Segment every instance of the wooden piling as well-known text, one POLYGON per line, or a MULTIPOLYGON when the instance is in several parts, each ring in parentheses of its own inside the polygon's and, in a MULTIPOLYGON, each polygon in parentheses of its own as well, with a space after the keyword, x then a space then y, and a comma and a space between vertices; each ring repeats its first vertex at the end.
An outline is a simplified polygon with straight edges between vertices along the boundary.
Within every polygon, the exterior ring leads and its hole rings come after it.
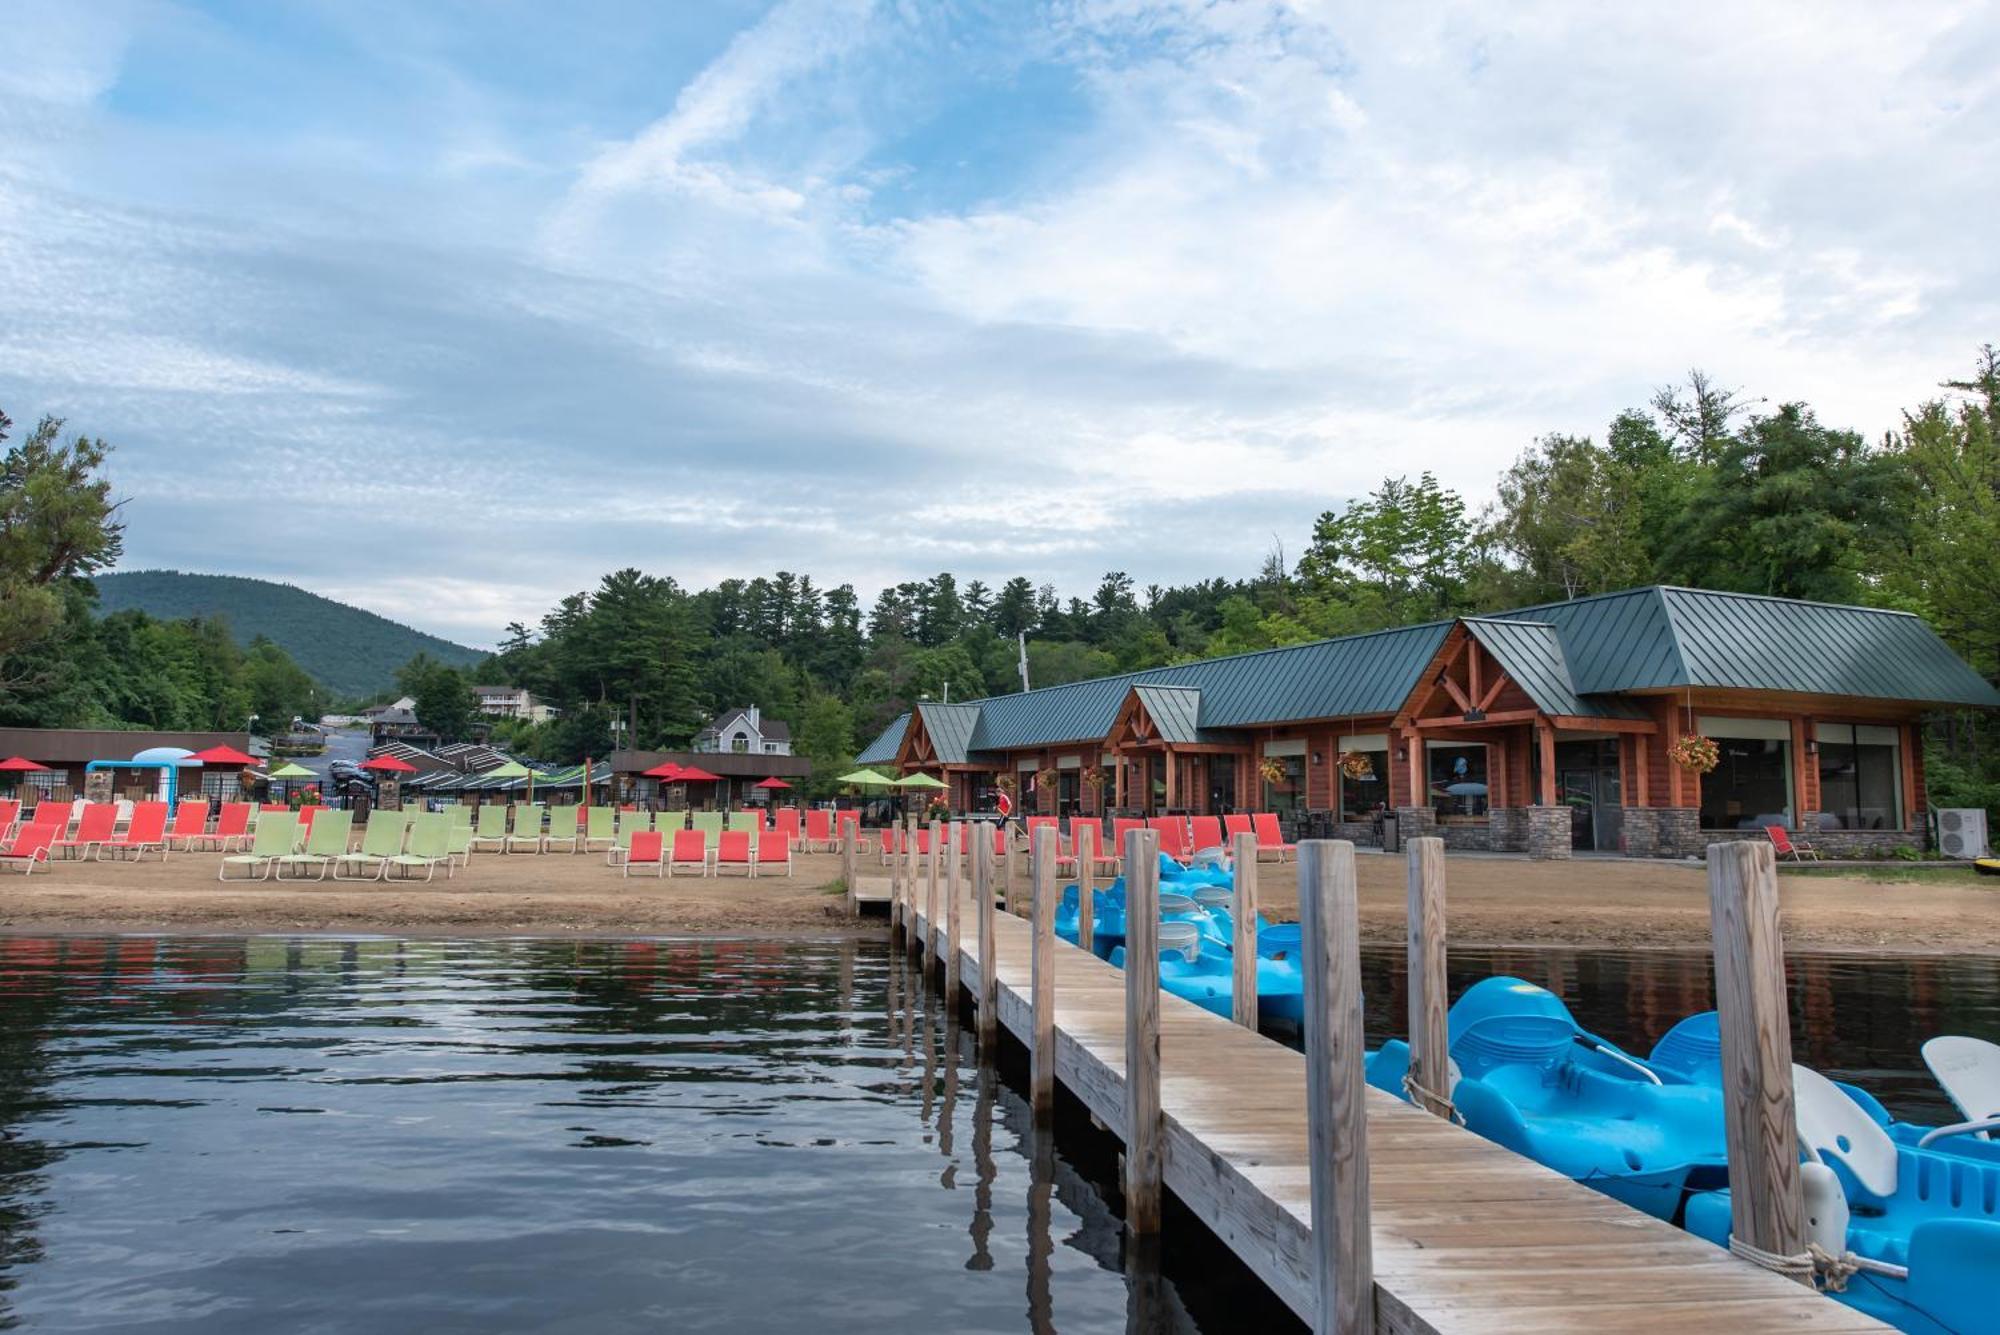
POLYGON ((1098 825, 1093 821, 1075 826, 1074 839, 1078 870, 1078 913, 1077 946, 1087 952, 1093 952, 1094 946, 1094 862, 1101 835, 1098 825))
POLYGON ((854 825, 848 824, 841 827, 841 848, 843 875, 846 892, 846 909, 849 914, 859 914, 859 874, 858 831, 854 825))
MULTIPOLYGON (((975 899, 979 959, 984 962, 994 959, 995 928, 994 917, 995 911, 992 881, 994 853, 990 839, 982 837, 975 844, 973 890, 975 899)), ((978 1050, 984 1059, 991 1061, 997 1041, 998 974, 994 968, 983 966, 980 970, 976 1015, 976 1029, 978 1050)))
POLYGON ((1255 1031, 1259 1023, 1259 1006, 1257 982, 1257 923, 1258 904, 1256 835, 1250 832, 1239 832, 1233 839, 1232 951, 1233 955, 1232 995, 1232 1017, 1236 1023, 1255 1031))
POLYGON ((961 858, 968 855, 966 836, 967 824, 962 820, 952 824, 951 854, 948 859, 946 916, 947 946, 945 965, 945 989, 947 1001, 947 1014, 955 1016, 959 1005, 962 903, 964 890, 961 880, 961 858))
POLYGON ((1346 841, 1306 840, 1299 845, 1297 865, 1302 937, 1311 1213, 1317 1302, 1314 1326, 1319 1335, 1371 1332, 1375 1329, 1357 898, 1353 845, 1346 841))
POLYGON ((1006 912, 1019 916, 1019 907, 1016 890, 1014 839, 1010 835, 1004 839, 1004 853, 1002 863, 1002 895, 1006 912))
MULTIPOLYGON (((1766 841, 1735 841, 1709 845, 1707 850, 1731 1202, 1733 1241, 1788 1259, 1805 1253, 1804 1207, 1798 1160, 1787 996, 1774 851, 1766 841)), ((1810 1285, 1810 1273, 1798 1277, 1810 1285)))
POLYGON ((1031 852, 1032 903, 1031 970, 1031 1013, 1033 1030, 1029 1090, 1030 1110, 1037 1121, 1046 1124, 1053 1117, 1055 1073, 1054 1004, 1055 937, 1054 920, 1059 887, 1056 871, 1058 832, 1054 826, 1042 826, 1035 831, 1031 852))
POLYGON ((916 922, 918 902, 919 861, 917 851, 918 819, 914 813, 905 813, 903 820, 905 839, 903 859, 905 870, 904 878, 905 908, 904 914, 905 930, 905 949, 914 956, 920 945, 916 922))
POLYGON ((1441 1116, 1450 1116, 1450 1085, 1447 1019, 1445 849, 1441 837, 1427 836, 1411 839, 1407 852, 1407 966, 1409 1062, 1408 1091, 1414 1104, 1441 1116))
POLYGON ((926 856, 926 889, 922 936, 922 960, 927 982, 934 982, 937 962, 937 949, 940 860, 942 856, 942 840, 945 827, 941 821, 931 821, 929 828, 929 846, 926 856))
POLYGON ((890 899, 889 910, 892 941, 899 939, 904 929, 903 914, 903 896, 901 880, 901 857, 894 851, 897 835, 897 828, 893 821, 888 828, 889 852, 886 858, 890 884, 890 899))
POLYGON ((1140 1236, 1158 1233, 1161 1221, 1163 1165, 1160 1105, 1160 1000, 1158 927, 1159 911, 1157 833, 1150 830, 1129 831, 1125 844, 1126 889, 1124 981, 1126 986, 1124 1195, 1127 1230, 1140 1236))

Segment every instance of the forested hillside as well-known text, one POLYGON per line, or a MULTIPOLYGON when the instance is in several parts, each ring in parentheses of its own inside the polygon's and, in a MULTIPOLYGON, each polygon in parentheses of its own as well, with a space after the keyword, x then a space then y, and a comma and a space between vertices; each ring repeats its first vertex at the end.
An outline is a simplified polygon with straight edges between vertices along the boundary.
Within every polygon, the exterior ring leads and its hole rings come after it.
POLYGON ((261 638, 281 648, 335 697, 362 697, 391 688, 398 668, 420 653, 449 664, 471 666, 485 657, 484 653, 405 626, 373 613, 285 584, 243 577, 150 570, 96 575, 99 609, 106 614, 134 608, 159 619, 220 619, 226 623, 242 648, 261 638))

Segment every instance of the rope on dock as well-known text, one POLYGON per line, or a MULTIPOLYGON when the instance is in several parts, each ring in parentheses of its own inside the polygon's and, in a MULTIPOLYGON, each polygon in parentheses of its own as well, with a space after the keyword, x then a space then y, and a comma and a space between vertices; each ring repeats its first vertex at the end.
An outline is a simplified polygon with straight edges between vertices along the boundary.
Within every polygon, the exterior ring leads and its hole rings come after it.
POLYGON ((1423 1087, 1407 1070, 1402 1078, 1402 1089, 1411 1102, 1426 1107, 1435 1113, 1439 1110, 1457 1125, 1464 1126, 1467 1121, 1449 1097, 1423 1087))
POLYGON ((1733 1255, 1799 1282, 1808 1282, 1825 1292, 1844 1292, 1849 1279, 1855 1274, 1865 1272, 1901 1279, 1908 1279, 1908 1268, 1861 1256, 1848 1250, 1835 1255, 1814 1242, 1808 1242, 1806 1252, 1790 1256, 1763 1250, 1731 1234, 1729 1246, 1733 1255))

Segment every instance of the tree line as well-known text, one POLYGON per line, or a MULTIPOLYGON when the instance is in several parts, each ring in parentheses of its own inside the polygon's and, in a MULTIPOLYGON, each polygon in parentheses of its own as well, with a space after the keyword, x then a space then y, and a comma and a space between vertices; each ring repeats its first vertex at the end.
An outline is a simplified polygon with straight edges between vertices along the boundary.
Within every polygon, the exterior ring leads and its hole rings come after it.
MULTIPOLYGON (((420 656, 397 675, 423 721, 449 739, 482 729, 469 689, 475 681, 523 686, 562 713, 548 724, 501 723, 496 739, 538 759, 567 763, 618 745, 675 749, 721 710, 751 703, 788 722, 821 787, 889 720, 918 700, 968 699, 1018 690, 1021 640, 1032 685, 1045 686, 1116 672, 1658 583, 1894 607, 1920 613, 1989 680, 2000 675, 2000 458, 1993 432, 2000 405, 2000 353, 1986 346, 1965 376, 1944 381, 1877 442, 1823 422, 1807 403, 1768 404, 1697 371, 1611 419, 1600 435, 1551 434, 1531 443, 1499 477, 1494 501, 1478 511, 1429 473, 1385 478, 1371 494, 1317 517, 1296 560, 1273 550, 1254 574, 1162 587, 1113 570, 1084 598, 1018 576, 994 585, 946 572, 883 589, 866 605, 855 589, 787 571, 694 591, 665 576, 624 568, 563 599, 534 625, 513 624, 487 663, 466 671, 420 656)), ((9 452, 0 507, 0 580, 10 609, 0 620, 0 714, 22 721, 87 715, 149 724, 241 707, 248 682, 290 677, 276 651, 254 646, 233 669, 212 666, 222 654, 212 625, 90 618, 79 578, 117 559, 116 510, 96 476, 103 442, 56 443, 53 432, 34 450, 9 452), (14 544, 5 520, 19 506, 48 506, 51 494, 71 498, 38 522, 69 537, 14 544), (72 669, 50 663, 56 645, 89 646, 72 669)), ((1993 719, 1969 713, 1939 718, 1928 761, 1938 801, 1991 807, 2000 801, 1993 719)))

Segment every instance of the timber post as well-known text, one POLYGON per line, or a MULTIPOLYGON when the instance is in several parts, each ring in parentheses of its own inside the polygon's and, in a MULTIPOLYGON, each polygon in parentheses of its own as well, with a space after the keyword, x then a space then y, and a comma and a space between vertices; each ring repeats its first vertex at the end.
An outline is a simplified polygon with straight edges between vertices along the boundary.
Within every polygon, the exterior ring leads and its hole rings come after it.
POLYGON ((1298 877, 1303 953, 1311 1219, 1316 1291, 1315 1331, 1320 1335, 1372 1332, 1375 1328, 1365 1094, 1363 1027, 1354 846, 1348 841, 1307 840, 1298 847, 1298 877))
POLYGON ((1094 860, 1102 833, 1098 825, 1094 820, 1075 827, 1072 838, 1077 861, 1078 907, 1077 946, 1087 953, 1094 953, 1094 860))
POLYGON ((991 1061, 997 1050, 997 1017, 998 983, 995 953, 995 912, 992 879, 994 859, 991 841, 982 837, 977 841, 973 883, 977 921, 979 964, 979 980, 976 1016, 978 1051, 984 1059, 991 1061))
POLYGON ((888 867, 890 886, 890 924, 892 941, 899 938, 904 929, 903 914, 903 898, 901 882, 901 861, 897 848, 900 827, 892 821, 885 835, 885 857, 888 867))
POLYGON ((858 829, 852 824, 844 824, 841 828, 841 849, 843 876, 846 892, 846 907, 849 914, 859 914, 859 887, 858 829))
MULTIPOLYGON (((1769 843, 1743 841, 1708 845, 1707 852, 1731 1204, 1732 1241, 1782 1258, 1798 1258, 1806 1252, 1802 1179, 1799 1167, 1788 1004, 1774 851, 1769 843)), ((1809 1269, 1800 1281, 1811 1284, 1809 1269)))
POLYGON ((905 949, 914 956, 920 946, 916 921, 919 860, 917 850, 918 819, 914 813, 906 813, 903 817, 904 841, 903 859, 905 866, 904 885, 906 900, 904 916, 905 930, 905 949))
POLYGON ((1050 825, 1037 828, 1030 852, 1032 886, 1031 981, 1031 1011, 1032 1033, 1029 1100, 1034 1118, 1045 1125, 1052 1117, 1054 1108, 1055 1065, 1054 1011, 1056 938, 1054 931, 1055 906, 1060 893, 1056 869, 1058 830, 1050 825))
POLYGON ((1255 833, 1239 832, 1233 839, 1232 951, 1233 955, 1232 1000, 1232 1017, 1236 1023, 1256 1032, 1259 1022, 1259 1005, 1257 983, 1257 929, 1258 897, 1257 874, 1257 843, 1255 833))
POLYGON ((1128 1231, 1139 1236, 1157 1235, 1161 1222, 1163 1162, 1160 1090, 1159 874, 1156 831, 1134 830, 1127 833, 1125 849, 1127 872, 1125 966, 1126 1001, 1125 1050, 1125 1220, 1128 1231))
POLYGON ((926 856, 926 894, 922 933, 922 959, 927 983, 934 983, 937 961, 937 950, 940 861, 942 854, 941 844, 945 827, 939 821, 931 821, 929 828, 929 844, 926 856))
POLYGON ((1451 1116, 1446 959, 1446 879, 1444 842, 1437 836, 1412 838, 1408 846, 1407 953, 1409 1059, 1407 1092, 1414 1104, 1440 1116, 1451 1116))
POLYGON ((953 823, 950 855, 947 861, 947 877, 945 985, 949 1015, 956 1016, 960 1002, 960 953, 962 942, 962 904, 964 889, 961 878, 960 858, 970 856, 966 840, 967 823, 961 820, 953 823))

